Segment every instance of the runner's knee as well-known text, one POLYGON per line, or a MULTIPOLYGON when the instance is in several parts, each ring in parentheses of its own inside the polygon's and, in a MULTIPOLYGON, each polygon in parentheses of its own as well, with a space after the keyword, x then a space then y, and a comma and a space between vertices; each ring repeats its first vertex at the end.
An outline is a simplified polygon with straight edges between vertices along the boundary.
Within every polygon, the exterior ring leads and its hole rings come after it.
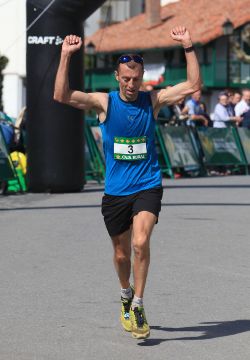
POLYGON ((117 251, 116 250, 114 256, 116 263, 121 264, 122 264, 126 263, 130 261, 130 254, 129 254, 125 252, 117 251))
POLYGON ((133 239, 133 246, 134 254, 136 257, 143 258, 149 255, 149 236, 145 235, 140 235, 133 239))

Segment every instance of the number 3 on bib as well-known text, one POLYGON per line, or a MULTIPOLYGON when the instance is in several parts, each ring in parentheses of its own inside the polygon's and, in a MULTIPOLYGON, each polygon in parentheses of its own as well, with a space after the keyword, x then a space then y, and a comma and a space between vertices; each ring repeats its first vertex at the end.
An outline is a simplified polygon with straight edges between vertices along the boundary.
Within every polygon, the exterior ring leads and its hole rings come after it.
POLYGON ((128 152, 130 154, 134 153, 133 152, 133 145, 129 145, 128 148, 129 149, 128 152))
POLYGON ((141 160, 145 160, 147 157, 146 136, 142 136, 144 137, 125 138, 127 137, 115 137, 114 140, 114 159, 119 160, 132 161, 141 160))

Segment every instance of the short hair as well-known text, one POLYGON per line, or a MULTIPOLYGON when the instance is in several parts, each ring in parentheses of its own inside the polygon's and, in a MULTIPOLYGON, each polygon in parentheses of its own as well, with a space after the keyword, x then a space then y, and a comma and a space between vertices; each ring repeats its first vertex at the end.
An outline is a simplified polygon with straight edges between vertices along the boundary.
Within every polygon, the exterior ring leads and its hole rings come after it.
POLYGON ((224 96, 228 99, 229 97, 227 93, 225 92, 220 92, 218 96, 219 101, 223 95, 224 96))
POLYGON ((242 91, 242 95, 247 92, 250 92, 250 89, 248 88, 243 88, 242 91))

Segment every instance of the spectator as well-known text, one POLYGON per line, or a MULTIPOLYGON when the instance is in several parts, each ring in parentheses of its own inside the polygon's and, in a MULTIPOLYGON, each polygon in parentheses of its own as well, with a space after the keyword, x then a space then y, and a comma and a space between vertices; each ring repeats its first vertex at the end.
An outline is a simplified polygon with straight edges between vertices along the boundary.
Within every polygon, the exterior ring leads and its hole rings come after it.
POLYGON ((213 127, 213 124, 207 111, 207 107, 205 102, 200 102, 200 106, 203 112, 203 114, 208 121, 208 125, 209 127, 213 127))
POLYGON ((250 128, 250 89, 246 89, 242 90, 242 98, 240 102, 235 106, 235 115, 238 116, 243 117, 242 124, 243 127, 250 128))
POLYGON ((234 93, 233 89, 229 88, 227 88, 221 92, 225 93, 228 97, 228 102, 230 103, 232 101, 234 94, 234 93))
POLYGON ((241 100, 241 93, 237 91, 236 91, 233 96, 231 103, 233 107, 234 110, 235 108, 235 107, 241 100))
POLYGON ((213 125, 214 128, 225 128, 230 121, 235 121, 237 125, 242 121, 241 117, 232 116, 230 113, 229 106, 228 108, 229 99, 228 95, 225 93, 221 93, 218 98, 219 102, 216 105, 214 110, 213 125))
POLYGON ((236 91, 233 96, 232 102, 235 107, 237 103, 241 101, 241 93, 237 91, 236 91))
MULTIPOLYGON (((158 118, 161 120, 168 122, 172 121, 171 120, 175 121, 175 118, 174 105, 164 105, 160 110, 158 114, 158 118)), ((170 88, 174 85, 169 85, 165 87, 167 88, 166 89, 170 88)))
POLYGON ((208 120, 205 115, 201 105, 200 98, 201 100, 201 91, 196 91, 192 96, 186 103, 183 113, 187 112, 189 116, 187 121, 187 125, 195 127, 196 126, 202 125, 204 126, 208 126, 208 120))
POLYGON ((158 117, 161 121, 162 119, 166 120, 167 122, 171 121, 174 116, 173 106, 171 105, 172 106, 165 105, 165 106, 161 108, 159 112, 158 117))
POLYGON ((15 151, 19 151, 25 154, 26 150, 25 141, 25 136, 26 120, 26 116, 27 110, 26 106, 22 108, 15 122, 15 128, 14 143, 13 147, 15 151))
POLYGON ((13 142, 14 136, 14 127, 13 120, 5 113, 1 111, 0 112, 0 126, 7 146, 9 150, 13 142))
POLYGON ((240 92, 236 91, 236 92, 227 93, 228 97, 228 109, 229 115, 234 116, 235 116, 235 107, 237 103, 241 100, 241 96, 240 92))
POLYGON ((174 105, 173 104, 173 108, 175 119, 176 120, 178 121, 180 125, 183 125, 184 121, 186 121, 188 119, 189 115, 188 116, 187 112, 183 112, 183 111, 185 107, 185 99, 182 99, 174 105))

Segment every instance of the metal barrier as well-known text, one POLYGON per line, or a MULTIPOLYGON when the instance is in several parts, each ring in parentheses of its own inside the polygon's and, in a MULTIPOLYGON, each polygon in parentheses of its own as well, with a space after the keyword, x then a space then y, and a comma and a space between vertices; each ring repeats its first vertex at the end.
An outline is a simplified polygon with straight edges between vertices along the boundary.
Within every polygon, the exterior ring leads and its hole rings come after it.
POLYGON ((95 119, 85 119, 85 140, 86 138, 85 147, 85 181, 91 180, 95 180, 100 183, 105 177, 105 163, 103 151, 102 146, 102 139, 101 132, 98 121, 95 119))
MULTIPOLYGON (((171 178, 175 178, 177 174, 193 176, 200 176, 207 175, 212 168, 221 167, 231 167, 236 169, 235 172, 238 168, 243 169, 245 174, 249 174, 250 156, 250 130, 242 128, 229 127, 220 129, 200 127, 194 128, 186 126, 171 126, 159 121, 156 124, 155 140, 159 163, 163 174, 171 178)), ((97 119, 87 119, 86 124, 86 137, 91 160, 88 173, 91 178, 97 178, 92 174, 99 174, 99 180, 105 178, 105 161, 102 146, 102 138, 97 119)))
POLYGON ((170 175, 171 178, 173 178, 175 172, 181 169, 189 173, 201 173, 202 166, 199 160, 199 156, 198 151, 195 145, 195 141, 193 138, 191 130, 187 127, 181 126, 180 127, 160 125, 156 125, 156 134, 160 147, 161 153, 159 157, 159 160, 162 171, 170 175), (165 162, 160 161, 161 155, 165 162))
POLYGON ((240 166, 244 168, 246 174, 248 174, 248 168, 245 155, 244 150, 240 142, 239 136, 238 129, 234 127, 229 127, 225 128, 197 128, 197 132, 198 136, 204 156, 203 161, 206 168, 209 168, 217 166, 240 166))
POLYGON ((249 173, 250 157, 250 130, 246 128, 239 128, 236 130, 238 130, 237 132, 242 150, 243 154, 244 154, 245 160, 247 167, 247 174, 249 173))
MULTIPOLYGON (((243 169, 245 174, 249 174, 250 158, 250 130, 243 128, 228 127, 223 129, 207 128, 200 127, 195 129, 184 126, 172 126, 157 122, 155 139, 159 162, 163 175, 173 178, 175 178, 177 174, 197 176, 206 175, 211 168, 218 166, 239 168, 243 169)), ((102 136, 100 127, 97 119, 91 118, 87 118, 85 122, 85 181, 94 180, 100 183, 105 177, 105 160, 103 151, 102 136)), ((20 169, 14 164, 8 152, 1 128, 0 131, 0 181, 8 184, 10 189, 18 191, 26 191, 25 179, 21 179, 20 169)))

